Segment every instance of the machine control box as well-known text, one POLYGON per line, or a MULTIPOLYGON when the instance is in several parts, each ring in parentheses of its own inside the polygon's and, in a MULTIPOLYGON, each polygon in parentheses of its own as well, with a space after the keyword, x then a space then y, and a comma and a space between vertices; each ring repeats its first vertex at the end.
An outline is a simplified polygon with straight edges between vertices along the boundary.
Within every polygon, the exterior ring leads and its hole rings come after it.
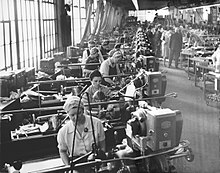
POLYGON ((144 94, 148 96, 161 96, 162 94, 162 76, 161 72, 146 72, 145 78, 145 82, 148 84, 145 88, 145 90, 144 94))
POLYGON ((157 150, 169 148, 176 146, 176 112, 169 109, 157 109, 155 110, 148 111, 147 119, 148 119, 147 123, 148 135, 151 136, 151 141, 150 139, 147 144, 153 151, 157 150))
POLYGON ((181 111, 174 111, 168 108, 162 109, 153 107, 151 110, 147 109, 140 108, 134 112, 132 114, 132 119, 130 119, 127 123, 126 129, 126 133, 128 141, 128 144, 133 148, 139 148, 139 150, 143 152, 149 148, 153 151, 164 150, 172 148, 178 145, 181 136, 182 128, 182 116, 180 112, 181 111))
POLYGON ((158 63, 156 58, 153 56, 143 56, 141 57, 142 61, 143 67, 146 71, 155 72, 159 71, 159 63, 158 63))

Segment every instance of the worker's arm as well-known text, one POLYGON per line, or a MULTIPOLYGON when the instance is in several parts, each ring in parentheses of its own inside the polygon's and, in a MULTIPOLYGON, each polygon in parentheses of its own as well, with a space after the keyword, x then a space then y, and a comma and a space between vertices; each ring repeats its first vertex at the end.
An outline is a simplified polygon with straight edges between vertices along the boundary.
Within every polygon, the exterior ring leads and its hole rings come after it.
MULTIPOLYGON (((100 67, 100 73, 101 73, 103 77, 109 76, 109 65, 106 61, 102 63, 100 67)), ((111 85, 114 85, 114 82, 109 78, 105 78, 103 79, 111 85)))
POLYGON ((59 153, 62 160, 65 165, 69 165, 70 163, 68 155, 66 150, 59 149, 59 153))
POLYGON ((98 55, 99 53, 99 60, 101 64, 104 60, 103 56, 100 50, 99 49, 98 55))
POLYGON ((100 141, 99 144, 100 149, 105 152, 106 150, 106 149, 105 145, 106 147, 105 140, 102 141, 100 141))
POLYGON ((102 121, 98 122, 97 126, 98 130, 98 137, 99 135, 98 140, 99 141, 98 144, 99 148, 103 151, 105 152, 106 150, 105 145, 106 147, 105 142, 105 134, 103 126, 101 122, 102 121))
POLYGON ((216 55, 217 53, 215 51, 211 57, 213 64, 214 68, 216 64, 216 55))

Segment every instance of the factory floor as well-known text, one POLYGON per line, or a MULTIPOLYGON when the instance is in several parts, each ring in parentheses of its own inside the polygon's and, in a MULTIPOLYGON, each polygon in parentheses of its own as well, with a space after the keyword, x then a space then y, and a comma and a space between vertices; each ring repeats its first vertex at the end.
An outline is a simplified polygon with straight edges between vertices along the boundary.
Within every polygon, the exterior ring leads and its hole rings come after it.
MULTIPOLYGON (((168 107, 174 110, 180 110, 182 114, 183 118, 183 128, 181 140, 187 139, 189 142, 195 157, 193 162, 187 162, 185 158, 181 158, 177 159, 173 162, 177 169, 178 173, 220 173, 220 148, 219 141, 220 131, 219 127, 220 123, 220 109, 216 107, 214 103, 209 106, 206 103, 203 96, 203 91, 200 87, 195 87, 193 79, 189 80, 186 72, 182 69, 168 68, 161 65, 160 70, 166 71, 167 81, 168 81, 167 86, 166 93, 175 92, 178 94, 177 98, 166 98, 166 101, 161 105, 164 107, 168 107)), ((31 165, 27 164, 23 166, 21 172, 29 172, 30 166, 32 171, 50 167, 62 165, 62 162, 59 158, 51 160, 46 160, 42 163, 43 162, 37 162, 31 165)))
MULTIPOLYGON (((172 109, 176 109, 181 111, 183 118, 183 123, 182 140, 186 139, 191 143, 190 145, 195 156, 194 161, 192 162, 188 162, 183 158, 176 159, 174 162, 178 173, 220 173, 220 147, 219 143, 220 139, 220 131, 219 127, 220 123, 220 103, 210 103, 210 106, 206 105, 203 94, 203 88, 195 87, 193 78, 190 80, 188 80, 188 76, 185 70, 181 69, 175 69, 174 67, 168 68, 161 65, 160 69, 166 71, 167 81, 167 86, 166 93, 172 92, 176 92, 179 96, 176 98, 167 98, 165 102, 163 103, 163 107, 168 107, 172 109)), ((198 85, 203 86, 201 81, 198 85)))

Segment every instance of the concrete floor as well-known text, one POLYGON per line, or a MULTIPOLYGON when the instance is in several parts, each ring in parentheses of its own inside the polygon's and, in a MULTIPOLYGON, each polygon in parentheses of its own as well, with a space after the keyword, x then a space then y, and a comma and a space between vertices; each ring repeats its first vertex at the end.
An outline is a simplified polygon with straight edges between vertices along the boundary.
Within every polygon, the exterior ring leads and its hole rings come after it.
MULTIPOLYGON (((167 98, 163 105, 165 107, 169 107, 172 109, 176 109, 181 111, 183 118, 183 126, 182 139, 186 139, 190 141, 191 145, 195 158, 193 162, 187 162, 184 158, 180 158, 174 161, 174 163, 177 167, 178 173, 220 173, 220 161, 219 140, 220 132, 219 128, 220 108, 220 102, 218 105, 215 103, 211 103, 211 106, 207 106, 203 96, 203 90, 196 86, 195 88, 193 78, 189 81, 188 78, 187 73, 183 70, 172 68, 160 67, 168 73, 166 74, 168 82, 166 92, 177 92, 178 96, 177 98, 167 98)), ((202 85, 202 82, 199 84, 202 85)))

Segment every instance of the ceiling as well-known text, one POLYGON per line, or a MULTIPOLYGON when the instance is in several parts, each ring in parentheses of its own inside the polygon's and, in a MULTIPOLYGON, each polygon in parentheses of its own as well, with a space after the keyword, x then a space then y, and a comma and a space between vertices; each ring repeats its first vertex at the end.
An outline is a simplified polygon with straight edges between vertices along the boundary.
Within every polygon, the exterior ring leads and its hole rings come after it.
POLYGON ((169 0, 138 0, 139 10, 158 10, 162 8, 167 7, 169 0))
MULTIPOLYGON (((218 3, 220 3, 220 0, 137 0, 139 8, 139 10, 158 10, 162 8, 170 6, 174 6, 180 8, 186 8, 198 6, 203 5, 208 5, 218 3)), ((125 8, 127 10, 136 10, 136 9, 132 1, 133 0, 110 0, 111 2, 117 6, 121 6, 125 8)))
MULTIPOLYGON (((170 0, 136 0, 138 1, 139 9, 140 10, 153 10, 160 9, 167 6, 167 5, 170 0)), ((121 6, 125 8, 127 10, 136 10, 136 9, 132 1, 133 0, 111 0, 111 2, 117 6, 121 6)))

